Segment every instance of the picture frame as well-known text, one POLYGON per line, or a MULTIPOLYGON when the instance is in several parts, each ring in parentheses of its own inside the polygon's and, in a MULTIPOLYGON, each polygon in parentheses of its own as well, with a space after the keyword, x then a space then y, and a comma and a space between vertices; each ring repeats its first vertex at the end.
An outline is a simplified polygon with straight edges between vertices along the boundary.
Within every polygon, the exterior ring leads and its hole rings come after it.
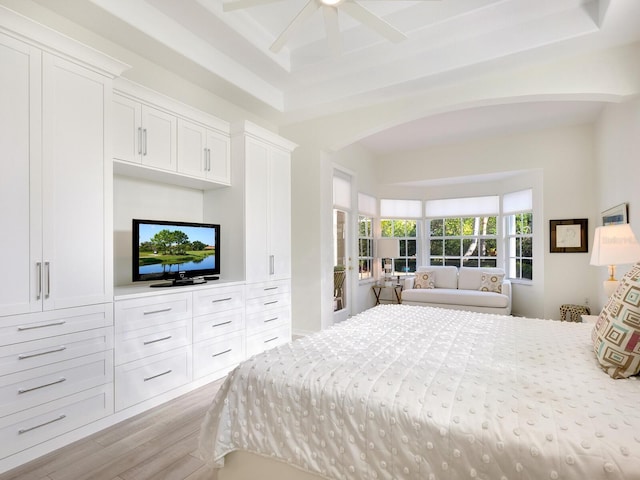
POLYGON ((588 219, 584 218, 581 219, 550 220, 550 253, 581 253, 588 252, 588 219))
POLYGON ((622 203, 602 212, 602 224, 603 226, 619 224, 624 224, 628 223, 628 203, 622 203))

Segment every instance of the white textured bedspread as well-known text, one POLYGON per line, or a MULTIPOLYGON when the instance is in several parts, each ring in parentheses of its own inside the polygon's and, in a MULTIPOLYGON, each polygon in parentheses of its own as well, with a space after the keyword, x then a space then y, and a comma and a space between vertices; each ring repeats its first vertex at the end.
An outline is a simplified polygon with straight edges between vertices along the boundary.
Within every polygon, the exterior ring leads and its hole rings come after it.
POLYGON ((225 453, 242 450, 277 458, 294 466, 333 479, 475 479, 580 479, 640 479, 640 379, 613 380, 597 366, 590 339, 591 325, 491 315, 406 305, 382 305, 322 332, 248 359, 230 374, 213 403, 201 428, 200 453, 207 462, 221 467, 225 453))

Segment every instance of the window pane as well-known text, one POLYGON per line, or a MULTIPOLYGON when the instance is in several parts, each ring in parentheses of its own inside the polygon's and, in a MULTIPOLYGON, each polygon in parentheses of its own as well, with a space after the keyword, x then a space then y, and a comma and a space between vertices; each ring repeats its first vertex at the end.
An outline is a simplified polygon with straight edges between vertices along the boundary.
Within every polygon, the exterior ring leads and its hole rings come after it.
POLYGON ((473 235, 477 235, 476 229, 477 229, 476 223, 476 219, 474 218, 463 218, 462 221, 462 235, 469 236, 473 235))
POLYGON ((445 239, 445 255, 450 256, 461 256, 461 240, 455 239, 445 239))
POLYGON ((457 218, 450 219, 444 219, 445 225, 445 236, 457 236, 461 235, 461 219, 457 218))
POLYGON ((532 271, 533 269, 532 264, 532 260, 530 259, 524 259, 521 261, 522 265, 522 278, 532 280, 532 271))
POLYGON ((488 217, 486 224, 486 230, 485 235, 497 235, 497 217, 488 217))
POLYGON ((437 220, 431 220, 430 223, 430 234, 432 237, 436 236, 443 236, 444 231, 443 230, 443 222, 442 218, 437 220))
POLYGON ((443 259, 441 258, 431 258, 430 260, 430 264, 433 265, 439 265, 439 266, 443 265, 443 259))
POLYGON ((481 259, 480 263, 481 267, 496 267, 497 265, 497 260, 493 259, 481 259))
POLYGON ((445 259, 445 266, 454 266, 459 267, 460 265, 460 259, 458 258, 454 258, 456 259, 445 259))
POLYGON ((497 256, 497 239, 482 239, 481 241, 481 245, 480 256, 497 256))
POLYGON ((463 261, 463 266, 468 267, 478 267, 478 262, 479 264, 477 257, 470 257, 468 258, 464 258, 463 261))
POLYGON ((408 220, 406 226, 406 236, 409 237, 417 237, 417 222, 414 220, 408 220))
POLYGON ((406 256, 409 257, 416 257, 417 253, 417 241, 415 240, 406 240, 406 256))
POLYGON ((439 240, 431 240, 430 243, 430 249, 431 255, 436 255, 440 256, 443 255, 443 240, 437 239, 439 240))
POLYGON ((532 238, 530 237, 525 237, 527 238, 522 238, 522 254, 520 254, 524 257, 532 257, 532 238))
POLYGON ((391 237, 392 235, 392 221, 390 220, 381 220, 381 236, 384 237, 391 237))
POLYGON ((461 242, 463 242, 463 255, 466 256, 477 255, 477 240, 475 239, 465 239, 461 242))
POLYGON ((393 223, 393 230, 394 228, 393 236, 396 237, 405 237, 406 235, 406 221, 402 220, 394 220, 393 223))

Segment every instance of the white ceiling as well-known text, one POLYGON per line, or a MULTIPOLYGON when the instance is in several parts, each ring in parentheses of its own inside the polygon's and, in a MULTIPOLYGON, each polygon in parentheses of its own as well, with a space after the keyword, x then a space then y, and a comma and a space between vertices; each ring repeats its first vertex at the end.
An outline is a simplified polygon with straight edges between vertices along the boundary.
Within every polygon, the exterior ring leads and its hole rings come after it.
MULTIPOLYGON (((640 0, 346 0, 360 3, 406 34, 407 39, 395 44, 338 10, 342 54, 334 55, 328 45, 321 9, 316 12, 291 34, 283 49, 275 54, 268 48, 309 0, 287 0, 224 13, 222 0, 35 0, 93 31, 176 72, 188 75, 193 81, 247 109, 266 114, 278 125, 287 125, 399 98, 407 98, 436 87, 457 82, 471 75, 490 74, 493 68, 520 67, 640 40, 640 0)), ((365 147, 383 153, 399 148, 414 148, 489 134, 594 120, 603 104, 599 103, 565 102, 541 102, 485 107, 422 118, 363 140, 365 147)))

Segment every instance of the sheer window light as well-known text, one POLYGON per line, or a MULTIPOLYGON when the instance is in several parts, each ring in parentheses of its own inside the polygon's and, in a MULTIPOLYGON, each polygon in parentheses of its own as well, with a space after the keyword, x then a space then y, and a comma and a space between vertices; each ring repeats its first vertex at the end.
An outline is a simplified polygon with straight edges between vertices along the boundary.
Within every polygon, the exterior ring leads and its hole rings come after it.
POLYGON ((342 177, 334 175, 333 180, 333 203, 334 207, 339 208, 343 208, 349 210, 351 209, 351 185, 349 180, 342 177))
POLYGON ((505 215, 514 213, 531 211, 533 209, 532 190, 530 189, 508 193, 503 196, 503 212, 505 215))
POLYGON ((360 214, 366 215, 370 217, 377 217, 377 201, 375 197, 362 193, 358 193, 358 210, 360 214))

